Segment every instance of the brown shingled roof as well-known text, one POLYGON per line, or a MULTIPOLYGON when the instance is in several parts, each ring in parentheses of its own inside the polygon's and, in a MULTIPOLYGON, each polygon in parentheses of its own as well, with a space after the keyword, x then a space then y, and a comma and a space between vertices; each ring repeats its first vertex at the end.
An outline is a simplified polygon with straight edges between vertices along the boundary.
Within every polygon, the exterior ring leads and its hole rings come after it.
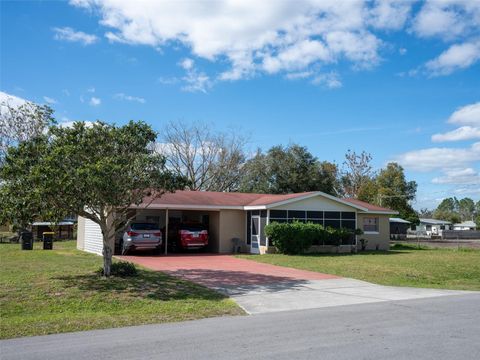
POLYGON ((396 212, 394 210, 387 208, 382 207, 365 202, 357 199, 351 198, 344 198, 343 200, 352 204, 360 206, 366 208, 370 211, 392 212, 396 212))
POLYGON ((301 197, 311 194, 311 192, 290 194, 281 195, 275 194, 262 194, 250 193, 228 192, 194 191, 179 190, 174 193, 166 193, 161 197, 154 200, 152 204, 163 205, 171 205, 220 206, 247 206, 264 205, 278 202, 294 198, 301 197))
MULTIPOLYGON (((256 206, 262 206, 269 205, 293 199, 308 197, 311 195, 322 194, 321 192, 306 192, 290 194, 266 194, 250 193, 228 192, 194 191, 179 190, 174 193, 167 193, 152 202, 152 205, 175 206, 196 206, 233 207, 256 206)), ((351 204, 355 207, 363 208, 370 211, 393 212, 392 210, 377 206, 361 201, 354 199, 342 199, 338 198, 338 201, 351 204)), ((145 203, 149 201, 146 199, 145 203)))

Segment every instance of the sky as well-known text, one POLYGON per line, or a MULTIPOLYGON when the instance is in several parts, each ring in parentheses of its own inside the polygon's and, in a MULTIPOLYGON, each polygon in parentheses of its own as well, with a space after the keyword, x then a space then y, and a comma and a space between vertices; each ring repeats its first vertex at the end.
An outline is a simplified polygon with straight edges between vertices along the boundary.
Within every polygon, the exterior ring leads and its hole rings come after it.
POLYGON ((371 152, 374 168, 379 169, 394 160, 404 167, 408 180, 417 180, 418 188, 414 208, 434 208, 442 199, 450 196, 480 198, 480 0, 390 1, 257 1, 160 1, 85 0, 61 1, 2 1, 0 5, 0 98, 12 100, 12 96, 52 106, 59 122, 101 120, 122 125, 130 120, 144 120, 160 133, 169 121, 204 122, 221 131, 235 131, 247 135, 249 151, 296 143, 306 146, 317 158, 342 164, 346 150, 371 152))

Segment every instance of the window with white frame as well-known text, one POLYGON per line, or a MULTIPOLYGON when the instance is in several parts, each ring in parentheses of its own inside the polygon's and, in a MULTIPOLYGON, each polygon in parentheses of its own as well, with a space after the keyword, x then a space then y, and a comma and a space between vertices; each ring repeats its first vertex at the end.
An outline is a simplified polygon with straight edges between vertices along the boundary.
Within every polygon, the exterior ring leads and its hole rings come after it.
POLYGON ((363 231, 368 233, 369 232, 379 232, 379 218, 377 217, 365 217, 363 220, 363 231))

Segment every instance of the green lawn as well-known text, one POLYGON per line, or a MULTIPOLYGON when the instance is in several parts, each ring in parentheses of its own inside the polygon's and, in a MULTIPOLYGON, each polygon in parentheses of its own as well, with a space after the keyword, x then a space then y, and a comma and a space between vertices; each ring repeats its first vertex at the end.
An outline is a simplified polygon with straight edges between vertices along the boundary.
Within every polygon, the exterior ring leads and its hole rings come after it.
POLYGON ((276 254, 262 255, 240 255, 239 257, 266 263, 331 274, 358 279, 385 285, 436 288, 471 290, 480 290, 480 250, 464 249, 457 250, 451 249, 416 248, 412 246, 404 246, 400 245, 387 252, 371 252, 355 254, 315 254, 292 256, 276 254))
POLYGON ((77 251, 73 241, 67 242, 55 242, 53 251, 40 250, 40 244, 35 244, 36 250, 30 251, 20 251, 20 244, 0 244, 0 338, 7 338, 142 324, 178 321, 216 316, 244 314, 242 310, 231 300, 206 288, 156 272, 140 269, 138 277, 126 278, 102 278, 95 272, 102 264, 101 257, 77 251))

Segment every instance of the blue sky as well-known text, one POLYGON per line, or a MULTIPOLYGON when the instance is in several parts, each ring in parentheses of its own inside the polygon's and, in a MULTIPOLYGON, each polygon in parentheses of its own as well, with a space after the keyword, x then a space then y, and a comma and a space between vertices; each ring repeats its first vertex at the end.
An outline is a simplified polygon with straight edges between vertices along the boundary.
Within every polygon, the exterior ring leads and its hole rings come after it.
POLYGON ((450 196, 480 198, 480 1, 382 2, 289 1, 171 2, 164 1, 76 0, 71 2, 49 1, 1 1, 0 92, 41 103, 50 103, 60 121, 101 120, 121 124, 131 119, 146 120, 159 132, 169 120, 204 121, 222 130, 234 128, 248 134, 250 150, 279 144, 298 143, 305 146, 320 159, 342 163, 347 149, 371 152, 377 169, 395 159, 405 167, 408 178, 416 180, 419 186, 415 208, 434 207, 442 198, 450 196))

